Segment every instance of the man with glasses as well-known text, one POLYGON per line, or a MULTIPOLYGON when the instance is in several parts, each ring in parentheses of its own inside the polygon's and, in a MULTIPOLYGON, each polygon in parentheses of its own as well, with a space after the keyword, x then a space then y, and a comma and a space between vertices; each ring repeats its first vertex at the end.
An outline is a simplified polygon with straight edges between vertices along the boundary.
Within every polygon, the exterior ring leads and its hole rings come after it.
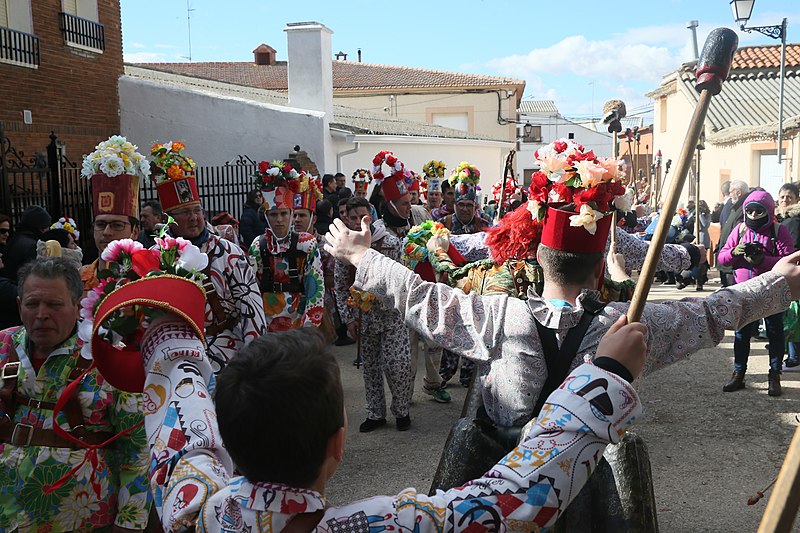
POLYGON ((248 343, 266 332, 266 322, 257 287, 255 275, 240 247, 210 232, 206 226, 205 212, 201 203, 194 174, 184 172, 177 176, 170 176, 164 172, 167 177, 157 184, 157 192, 164 210, 174 220, 169 229, 170 236, 187 239, 209 257, 208 267, 202 272, 206 275, 205 286, 207 299, 205 313, 205 333, 208 346, 208 354, 215 372, 220 372, 234 355, 248 343))

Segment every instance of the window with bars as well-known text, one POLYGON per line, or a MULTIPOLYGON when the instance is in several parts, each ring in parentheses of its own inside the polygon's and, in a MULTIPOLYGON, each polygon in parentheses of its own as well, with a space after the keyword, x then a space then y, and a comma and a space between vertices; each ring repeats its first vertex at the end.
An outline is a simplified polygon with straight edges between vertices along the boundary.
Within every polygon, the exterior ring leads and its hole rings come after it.
POLYGON ((0 62, 14 65, 37 68, 40 62, 39 47, 39 38, 32 34, 31 7, 30 2, 25 0, 0 0, 0 62))
POLYGON ((96 52, 102 52, 105 46, 104 39, 104 27, 99 22, 97 6, 97 0, 62 0, 63 11, 59 14, 59 27, 68 45, 96 52))

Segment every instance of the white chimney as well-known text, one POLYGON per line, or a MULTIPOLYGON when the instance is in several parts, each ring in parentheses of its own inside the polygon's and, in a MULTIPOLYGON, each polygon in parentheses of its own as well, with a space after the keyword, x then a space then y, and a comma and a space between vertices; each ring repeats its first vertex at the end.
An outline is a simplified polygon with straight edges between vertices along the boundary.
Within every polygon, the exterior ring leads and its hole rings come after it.
POLYGON ((330 116, 333 110, 332 65, 331 30, 322 24, 315 22, 302 22, 298 23, 288 23, 285 29, 288 42, 288 81, 289 105, 293 107, 324 112, 330 116))

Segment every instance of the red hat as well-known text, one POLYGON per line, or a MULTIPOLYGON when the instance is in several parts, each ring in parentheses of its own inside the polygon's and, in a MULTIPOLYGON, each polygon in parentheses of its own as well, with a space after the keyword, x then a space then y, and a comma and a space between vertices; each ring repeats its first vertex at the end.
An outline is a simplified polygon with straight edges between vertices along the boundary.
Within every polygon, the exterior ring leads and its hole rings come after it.
POLYGON ((394 156, 392 152, 388 151, 382 151, 373 158, 373 177, 381 187, 386 201, 397 201, 403 196, 408 194, 408 185, 406 180, 409 176, 405 170, 404 164, 394 156), (387 177, 382 173, 382 165, 384 162, 393 169, 391 175, 387 177))
POLYGON ((167 212, 184 207, 201 205, 196 178, 193 172, 197 164, 190 158, 182 153, 186 146, 182 142, 172 141, 164 144, 156 143, 151 148, 151 172, 156 184, 157 193, 163 208, 167 212))
POLYGON ((93 202, 92 207, 94 217, 109 214, 138 218, 138 213, 140 176, 124 174, 110 177, 105 174, 94 174, 91 179, 92 198, 93 202))
POLYGON ((163 275, 143 278, 129 282, 111 293, 101 302, 95 314, 92 334, 91 349, 95 364, 103 378, 116 388, 128 392, 141 393, 144 387, 145 376, 141 353, 135 344, 119 349, 106 342, 98 333, 98 328, 116 311, 128 306, 137 305, 163 309, 183 319, 192 327, 199 339, 204 340, 205 306, 205 293, 201 287, 191 280, 171 275, 163 275), (168 301, 164 297, 165 293, 169 295, 168 301))
POLYGON ((316 212, 316 207, 317 201, 323 199, 323 195, 321 191, 321 185, 317 180, 301 171, 299 178, 299 192, 294 195, 294 209, 307 209, 312 212, 316 212))
POLYGON ((589 213, 590 207, 582 208, 582 213, 560 209, 565 204, 550 204, 548 206, 541 237, 541 244, 554 249, 569 252, 590 254, 591 253, 604 252, 610 230, 612 218, 611 214, 596 218, 593 222, 585 223, 590 218, 597 217, 600 213, 596 211, 589 213))
POLYGON ((369 185, 373 178, 372 172, 367 169, 359 168, 354 171, 352 175, 354 186, 355 192, 367 192, 369 185))
POLYGON ((416 175, 413 171, 410 171, 411 177, 410 175, 410 180, 408 180, 408 190, 411 191, 420 191, 420 182, 416 175))

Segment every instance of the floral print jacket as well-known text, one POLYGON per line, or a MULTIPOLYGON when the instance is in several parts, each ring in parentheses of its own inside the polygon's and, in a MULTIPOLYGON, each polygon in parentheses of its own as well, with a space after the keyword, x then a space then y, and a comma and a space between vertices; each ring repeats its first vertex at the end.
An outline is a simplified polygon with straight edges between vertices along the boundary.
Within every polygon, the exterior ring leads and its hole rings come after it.
POLYGON ((524 434, 522 442, 481 478, 457 488, 429 496, 410 488, 392 496, 378 496, 332 508, 319 492, 270 483, 254 483, 241 476, 233 477, 233 465, 220 437, 213 403, 208 392, 212 373, 202 346, 186 324, 174 322, 162 327, 145 340, 142 350, 147 370, 146 389, 154 391, 154 402, 145 415, 147 435, 153 451, 151 486, 164 529, 168 532, 190 529, 200 532, 281 532, 295 515, 325 510, 314 531, 334 533, 396 531, 435 533, 446 531, 489 531, 530 532, 552 525, 581 489, 609 443, 617 443, 631 422, 642 413, 638 398, 631 385, 615 375, 589 364, 580 365, 549 398, 537 419, 524 434))
MULTIPOLYGON (((108 448, 100 450, 96 467, 87 462, 56 491, 45 495, 43 488, 57 481, 83 462, 87 450, 0 444, 0 530, 64 532, 96 530, 113 525, 131 529, 145 529, 150 505, 147 476, 149 463, 144 427, 140 426, 108 448), (99 497, 94 490, 99 486, 99 497)), ((30 398, 55 403, 67 384, 67 380, 80 354, 81 344, 76 333, 50 354, 39 371, 35 372, 28 354, 29 344, 26 332, 22 326, 0 331, 0 368, 15 351, 20 362, 17 391, 30 398)), ((142 422, 142 395, 126 393, 112 388, 94 369, 84 379, 78 393, 87 431, 117 433, 142 422)), ((10 415, 15 423, 30 424, 36 429, 53 429, 53 410, 19 404, 14 414, 1 412, 0 416, 10 415)), ((60 412, 56 418, 62 427, 69 428, 64 412, 60 412)))
MULTIPOLYGON (((269 331, 281 331, 300 328, 307 325, 320 326, 324 309, 324 277, 321 259, 316 237, 304 232, 299 234, 297 249, 304 254, 301 277, 304 289, 304 293, 288 292, 266 292, 261 294, 269 331)), ((290 279, 288 275, 289 265, 286 259, 275 254, 288 251, 290 244, 290 238, 278 240, 268 227, 265 234, 271 265, 264 265, 261 254, 261 236, 254 239, 249 250, 249 256, 258 280, 261 281, 264 268, 271 268, 273 272, 273 280, 277 283, 289 283, 290 279)))

